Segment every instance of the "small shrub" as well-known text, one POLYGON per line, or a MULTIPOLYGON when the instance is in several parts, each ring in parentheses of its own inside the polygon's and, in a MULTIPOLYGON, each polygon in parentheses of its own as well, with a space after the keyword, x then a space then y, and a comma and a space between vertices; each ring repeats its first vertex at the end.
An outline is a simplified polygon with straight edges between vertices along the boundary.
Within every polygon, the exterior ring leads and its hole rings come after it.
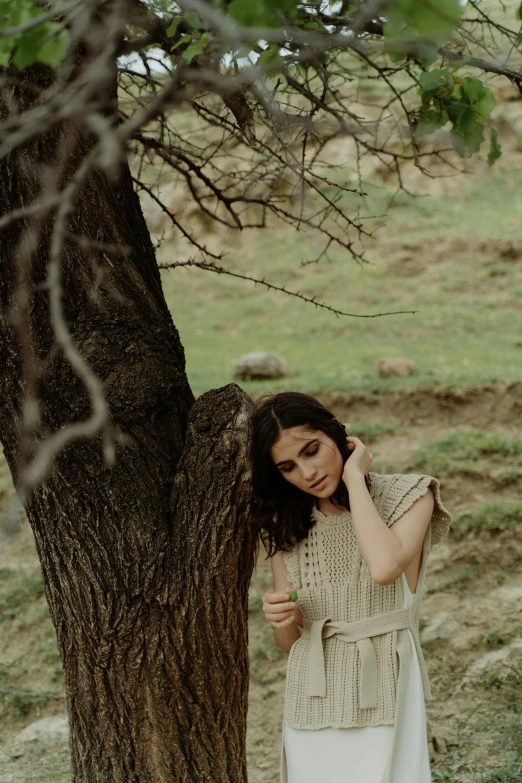
POLYGON ((265 670, 254 665, 250 666, 250 676, 257 682, 261 684, 267 685, 270 681, 270 677, 269 673, 265 670))
POLYGON ((54 627, 49 623, 45 623, 40 626, 33 642, 33 650, 44 662, 54 664, 60 661, 54 627))
POLYGON ((63 668, 61 664, 62 663, 58 664, 55 664, 52 668, 51 677, 51 681, 53 682, 62 681, 63 679, 63 668))
POLYGON ((3 664, 0 664, 0 686, 4 686, 8 683, 10 678, 9 671, 7 666, 3 664))
POLYGON ((22 719, 30 712, 33 700, 31 696, 21 692, 17 692, 12 694, 8 694, 8 702, 10 707, 15 713, 18 719, 22 719))
POLYGON ((495 648, 505 645, 509 638, 509 634, 502 631, 498 629, 490 632, 486 635, 486 642, 487 646, 495 648))
POLYGON ((283 651, 276 642, 274 636, 272 626, 267 626, 263 628, 262 633, 263 646, 265 653, 265 657, 272 662, 277 661, 283 655, 283 651))

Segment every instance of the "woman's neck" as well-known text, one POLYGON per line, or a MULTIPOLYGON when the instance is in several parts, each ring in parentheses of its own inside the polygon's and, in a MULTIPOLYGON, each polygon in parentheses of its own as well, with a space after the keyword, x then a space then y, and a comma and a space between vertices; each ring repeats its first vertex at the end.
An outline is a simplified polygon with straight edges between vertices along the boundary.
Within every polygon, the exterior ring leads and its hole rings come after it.
POLYGON ((348 509, 334 505, 330 498, 319 498, 316 503, 319 511, 327 516, 339 516, 343 514, 348 509))

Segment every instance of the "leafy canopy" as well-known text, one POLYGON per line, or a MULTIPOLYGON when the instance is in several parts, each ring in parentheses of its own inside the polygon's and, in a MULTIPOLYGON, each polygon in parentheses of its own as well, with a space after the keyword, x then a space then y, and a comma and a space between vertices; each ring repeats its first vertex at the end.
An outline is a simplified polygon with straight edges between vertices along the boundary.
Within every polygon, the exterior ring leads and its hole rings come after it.
MULTIPOLYGON (((421 70, 418 80, 418 92, 421 102, 415 117, 415 139, 420 138, 450 123, 452 143, 458 154, 463 157, 478 152, 483 142, 494 102, 493 92, 477 78, 468 75, 460 77, 454 68, 430 68, 439 57, 439 50, 451 37, 462 16, 463 6, 456 0, 390 0, 383 8, 381 20, 386 53, 392 62, 401 62, 411 57, 421 70)), ((305 47, 302 43, 295 45, 292 40, 296 30, 320 32, 325 38, 324 52, 328 49, 328 28, 323 22, 326 11, 332 11, 332 4, 321 2, 303 3, 298 0, 213 0, 213 6, 243 28, 278 28, 282 30, 281 45, 273 42, 265 48, 255 41, 250 44, 258 56, 258 64, 268 76, 284 72, 287 63, 284 52, 296 61, 305 47)), ((70 43, 69 33, 64 23, 47 19, 37 22, 42 16, 42 7, 34 0, 0 0, 0 66, 6 67, 11 61, 20 71, 37 60, 55 69, 65 59, 70 43), (8 30, 25 25, 23 31, 10 35, 8 30)), ((197 65, 197 58, 218 50, 221 57, 237 55, 237 44, 217 39, 219 34, 196 13, 184 11, 179 4, 164 0, 148 0, 149 13, 166 21, 164 33, 172 42, 168 55, 173 68, 197 65)), ((491 166, 502 153, 496 131, 491 129, 488 162, 491 166)), ((347 25, 364 4, 347 4, 347 10, 338 12, 345 15, 347 25)), ((339 48, 339 32, 332 49, 339 48)), ((346 41, 349 49, 349 31, 345 27, 346 41)))
MULTIPOLYGON (((63 61, 69 46, 69 31, 61 24, 51 20, 47 20, 16 35, 1 35, 0 40, 0 66, 5 67, 12 61, 16 67, 22 70, 35 61, 39 61, 55 69, 63 61)), ((8 32, 10 28, 15 28, 35 20, 42 15, 42 7, 37 5, 33 0, 0 0, 0 32, 8 32)))

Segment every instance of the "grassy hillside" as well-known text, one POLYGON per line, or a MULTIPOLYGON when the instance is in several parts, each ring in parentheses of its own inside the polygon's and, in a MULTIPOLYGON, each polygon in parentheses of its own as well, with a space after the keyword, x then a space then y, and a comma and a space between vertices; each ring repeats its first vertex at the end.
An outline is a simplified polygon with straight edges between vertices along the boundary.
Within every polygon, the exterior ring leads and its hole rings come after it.
MULTIPOLYGON (((321 252, 320 238, 276 226, 264 232, 220 236, 217 243, 226 253, 226 268, 297 290, 341 310, 362 315, 413 309, 415 313, 371 318, 338 317, 282 293, 268 292, 260 286, 194 268, 162 271, 165 294, 186 349, 189 378, 196 394, 232 381, 233 361, 251 350, 272 350, 285 356, 294 370, 293 377, 275 382, 244 384, 248 391, 289 388, 312 392, 338 390, 350 393, 362 393, 397 388, 482 385, 499 380, 510 382, 520 379, 522 360, 522 224, 516 217, 522 201, 519 185, 520 172, 505 160, 497 169, 483 174, 482 178, 461 176, 440 196, 414 198, 401 193, 384 219, 367 221, 381 226, 374 237, 364 242, 368 263, 363 265, 334 249, 318 264, 301 265, 321 252), (377 358, 401 355, 415 361, 416 373, 405 379, 379 379, 375 365, 377 358)), ((367 187, 374 212, 379 213, 393 194, 383 188, 367 187)), ((177 255, 177 242, 160 248, 160 261, 177 255)))

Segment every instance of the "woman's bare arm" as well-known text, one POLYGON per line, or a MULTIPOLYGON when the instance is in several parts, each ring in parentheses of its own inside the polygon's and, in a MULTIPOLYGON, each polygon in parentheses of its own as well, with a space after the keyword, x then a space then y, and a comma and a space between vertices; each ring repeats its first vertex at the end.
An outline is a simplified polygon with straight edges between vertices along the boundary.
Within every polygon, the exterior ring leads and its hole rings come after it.
POLYGON ((271 559, 274 588, 274 592, 268 592, 263 595, 263 610, 268 621, 273 628, 275 641, 284 652, 288 654, 294 642, 300 638, 303 621, 302 613, 294 603, 289 601, 289 591, 293 589, 289 581, 285 564, 280 555, 274 554, 271 559))

